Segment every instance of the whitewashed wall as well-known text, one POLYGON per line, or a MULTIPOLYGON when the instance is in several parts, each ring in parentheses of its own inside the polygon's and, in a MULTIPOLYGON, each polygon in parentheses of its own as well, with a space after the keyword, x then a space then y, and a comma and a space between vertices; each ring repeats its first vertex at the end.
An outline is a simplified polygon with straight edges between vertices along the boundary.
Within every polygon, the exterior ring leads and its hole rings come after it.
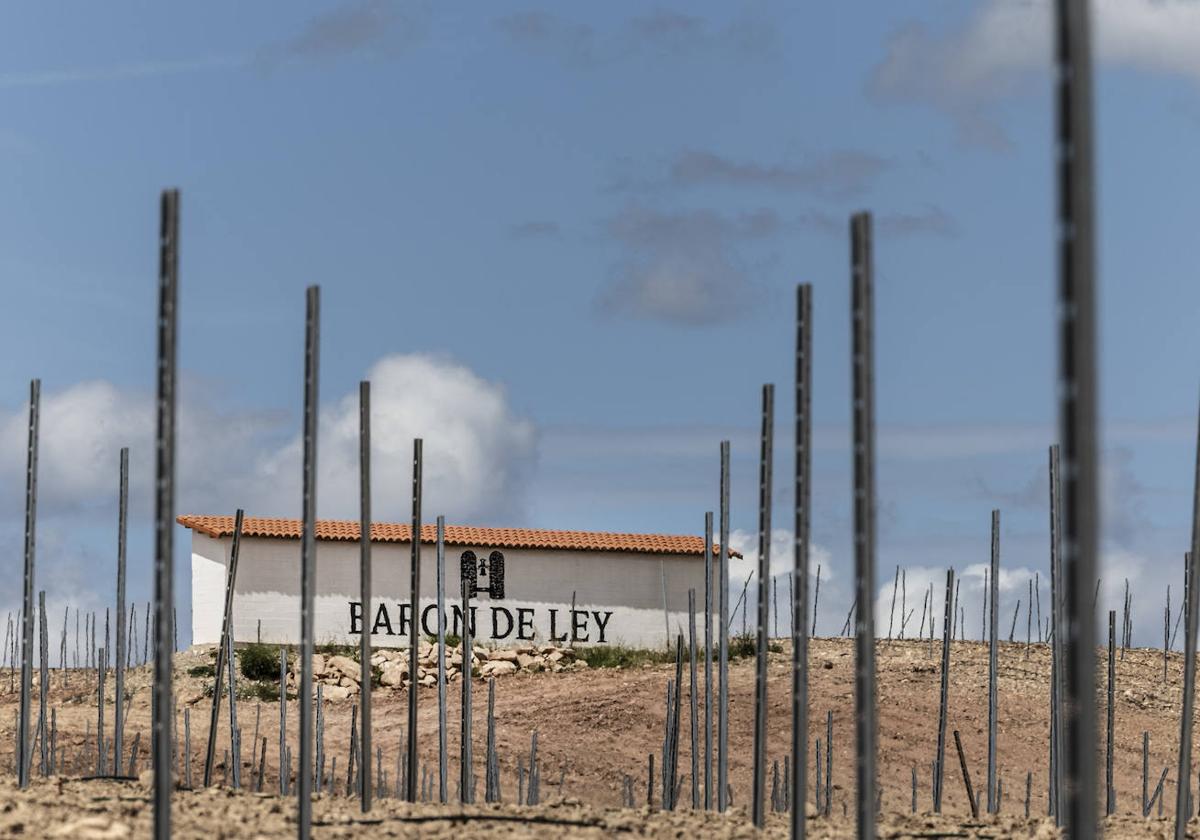
MULTIPOLYGON (((703 557, 619 552, 501 549, 505 558, 505 599, 493 602, 485 593, 473 602, 476 638, 485 644, 512 645, 532 638, 541 644, 550 640, 552 621, 557 638, 568 632, 572 591, 576 594, 576 643, 659 647, 667 642, 663 610, 662 571, 665 567, 667 607, 672 635, 688 628, 687 589, 696 589, 699 634, 703 633, 704 569, 703 557), (513 630, 506 634, 508 622, 504 610, 512 617, 513 630)), ((299 642, 299 539, 243 538, 234 601, 234 635, 237 642, 255 641, 260 622, 263 642, 294 644, 299 642)), ((359 544, 318 540, 315 610, 316 642, 353 643, 359 636, 350 633, 351 603, 359 600, 359 544)), ((193 531, 192 550, 193 643, 206 644, 219 641, 226 569, 232 539, 214 539, 193 531)), ((373 547, 373 603, 384 607, 393 633, 388 635, 385 621, 374 622, 373 645, 396 646, 407 643, 407 627, 402 630, 409 588, 410 544, 376 543, 373 547)), ((421 556, 423 631, 436 632, 435 615, 436 589, 435 548, 423 544, 421 556)), ((448 632, 461 630, 461 609, 457 613, 460 557, 466 546, 446 547, 446 615, 448 632)), ((486 557, 493 548, 473 545, 476 555, 486 557)))

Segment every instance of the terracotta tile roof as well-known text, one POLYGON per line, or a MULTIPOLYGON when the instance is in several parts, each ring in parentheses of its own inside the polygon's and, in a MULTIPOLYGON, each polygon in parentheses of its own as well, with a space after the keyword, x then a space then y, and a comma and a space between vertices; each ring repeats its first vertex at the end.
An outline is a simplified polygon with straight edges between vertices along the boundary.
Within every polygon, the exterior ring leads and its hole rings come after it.
MULTIPOLYGON (((616 533, 513 528, 498 528, 446 525, 445 540, 447 545, 511 548, 628 552, 668 554, 703 555, 704 539, 696 536, 616 533)), ((298 519, 247 517, 243 521, 243 536, 254 537, 300 539, 302 522, 298 519)), ((233 536, 234 516, 180 515, 176 521, 185 527, 215 538, 233 536)), ((317 520, 316 539, 357 542, 361 535, 358 521, 340 520, 317 520)), ((394 543, 411 542, 411 525, 400 523, 372 523, 371 541, 394 543)), ((421 527, 421 542, 433 544, 436 540, 436 525, 430 524, 421 527)), ((730 552, 736 558, 740 553, 730 552)))

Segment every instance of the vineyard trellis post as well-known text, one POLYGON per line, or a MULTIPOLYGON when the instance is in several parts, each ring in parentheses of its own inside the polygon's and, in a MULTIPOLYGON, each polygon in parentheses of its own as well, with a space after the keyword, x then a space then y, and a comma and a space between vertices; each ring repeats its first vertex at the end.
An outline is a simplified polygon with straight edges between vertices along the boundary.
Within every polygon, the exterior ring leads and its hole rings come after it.
POLYGON ((994 814, 998 809, 996 782, 998 703, 998 624, 997 620, 999 567, 1000 561, 1000 510, 993 510, 991 514, 991 551, 990 586, 988 590, 989 608, 989 668, 988 715, 987 794, 987 813, 994 814))
POLYGON ((952 627, 951 614, 953 610, 955 580, 954 569, 947 569, 942 652, 938 729, 937 750, 933 783, 933 801, 935 813, 941 813, 944 778, 948 701, 950 656, 952 627))
POLYGON ((153 695, 154 835, 157 840, 168 840, 171 834, 170 802, 173 784, 171 727, 173 707, 171 627, 168 617, 173 600, 174 568, 174 499, 176 427, 177 302, 179 191, 174 189, 162 192, 160 208, 158 340, 157 344, 155 558, 154 599, 155 633, 153 695))
MULTIPOLYGON (((228 568, 225 585, 222 627, 215 666, 214 685, 206 749, 203 782, 204 787, 211 785, 211 776, 215 757, 220 705, 226 668, 226 658, 232 651, 231 638, 232 634, 233 602, 235 591, 241 538, 244 522, 244 510, 237 509, 235 516, 228 568)), ((233 692, 232 681, 229 687, 233 692)))
MULTIPOLYGON (((301 622, 299 710, 299 765, 297 769, 298 829, 301 840, 307 840, 311 833, 312 805, 311 797, 313 762, 313 712, 312 691, 315 620, 314 610, 317 560, 315 545, 316 530, 319 361, 319 287, 309 286, 306 294, 305 373, 303 436, 301 575, 301 622)), ((281 696, 286 693, 281 685, 281 696)))
POLYGON ((720 605, 719 625, 720 643, 719 651, 718 748, 717 789, 718 811, 725 812, 728 802, 728 669, 729 611, 728 560, 730 477, 730 442, 726 440, 720 443, 719 539, 718 554, 720 605))
POLYGON ((1180 738, 1175 829, 1174 834, 1176 840, 1184 838, 1190 810, 1192 733, 1193 729, 1194 699, 1197 641, 1197 621, 1200 589, 1190 583, 1195 580, 1200 560, 1200 420, 1198 420, 1198 431, 1193 496, 1191 547, 1186 577, 1189 583, 1185 588, 1184 682, 1180 726, 1180 738))
POLYGON ((19 715, 15 756, 19 786, 22 790, 28 786, 30 766, 29 716, 32 685, 33 631, 33 601, 35 566, 35 546, 40 396, 40 379, 33 379, 30 384, 29 420, 28 424, 24 547, 23 606, 19 619, 21 626, 21 663, 19 715))
POLYGON ((704 535, 705 543, 704 552, 705 574, 704 659, 705 682, 704 723, 704 765, 703 769, 704 801, 704 810, 711 810, 713 805, 712 790, 713 760, 713 653, 713 575, 713 514, 709 510, 705 515, 704 535))
POLYGON ((852 295, 852 333, 854 480, 854 546, 857 601, 861 606, 857 613, 855 672, 857 811, 858 837, 873 837, 875 833, 876 748, 875 637, 872 605, 875 588, 875 541, 873 327, 871 217, 869 213, 857 213, 851 221, 852 295))
POLYGON ((445 577, 445 516, 438 515, 436 521, 436 566, 435 570, 436 586, 437 639, 438 719, 438 800, 440 804, 446 804, 448 797, 447 699, 445 617, 444 607, 445 577))
POLYGON ((121 447, 119 455, 118 520, 116 615, 116 658, 115 689, 114 754, 119 765, 123 750, 124 712, 125 707, 124 686, 127 657, 127 644, 125 614, 126 588, 126 536, 128 497, 128 447, 121 447))
POLYGON ((759 829, 764 828, 766 815, 764 799, 765 789, 767 721, 767 679, 768 591, 766 583, 770 577, 771 515, 774 408, 774 385, 765 384, 762 391, 761 437, 760 445, 757 613, 757 631, 755 685, 755 728, 753 746, 752 787, 752 820, 759 829))
MULTIPOLYGON (((359 412, 360 428, 359 443, 360 479, 360 597, 363 620, 360 641, 361 765, 359 780, 361 811, 365 813, 370 812, 372 801, 371 778, 372 675, 371 664, 371 640, 373 621, 371 606, 372 593, 371 526, 371 421, 370 382, 361 380, 359 390, 359 412)), ((418 617, 413 616, 414 624, 418 617)))
POLYGON ((810 498, 811 444, 811 359, 812 353, 811 284, 798 284, 797 292, 795 395, 794 531, 793 575, 795 590, 792 606, 792 738, 791 747, 793 770, 791 777, 791 839, 800 840, 806 836, 807 737, 808 709, 808 601, 810 498))
MULTIPOLYGON (((406 757, 407 777, 406 799, 410 802, 418 802, 418 708, 419 660, 419 621, 421 526, 422 459, 423 443, 421 437, 413 440, 412 481, 412 507, 410 585, 410 629, 409 688, 407 710, 407 753, 406 757)), ((464 644, 464 663, 469 671, 468 652, 464 644)))
POLYGON ((1086 598, 1095 583, 1099 524, 1096 410, 1096 332, 1094 256, 1092 102, 1090 7, 1088 0, 1057 0, 1055 5, 1056 109, 1056 158, 1059 189, 1056 226, 1058 241, 1059 303, 1057 307, 1059 363, 1058 389, 1060 438, 1063 463, 1063 547, 1062 556, 1065 620, 1060 625, 1065 631, 1062 666, 1066 679, 1063 699, 1066 783, 1065 833, 1074 840, 1096 836, 1096 750, 1094 618, 1086 598))

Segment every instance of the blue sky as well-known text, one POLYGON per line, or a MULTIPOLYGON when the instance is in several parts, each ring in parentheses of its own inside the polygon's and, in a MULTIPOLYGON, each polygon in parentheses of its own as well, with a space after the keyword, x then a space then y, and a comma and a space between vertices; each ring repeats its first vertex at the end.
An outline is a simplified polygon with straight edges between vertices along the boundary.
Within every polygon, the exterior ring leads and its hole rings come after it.
MULTIPOLYGON (((788 529, 794 283, 815 284, 815 460, 813 541, 825 565, 823 631, 839 629, 850 597, 848 214, 864 208, 875 213, 881 585, 903 563, 912 589, 987 560, 990 509, 1002 509, 1006 613, 1047 557, 1045 453, 1054 436, 1051 104, 1045 3, 985 2, 790 4, 659 3, 443 5, 381 2, 175 5, 46 3, 6 10, 0 37, 0 263, 8 296, 0 352, 0 570, 20 570, 25 407, 29 378, 41 376, 46 394, 38 578, 52 600, 103 608, 114 562, 117 448, 133 447, 132 591, 148 594, 157 192, 168 185, 182 189, 180 511, 297 515, 304 286, 322 285, 322 515, 353 515, 353 402, 358 380, 371 374, 382 414, 376 422, 380 517, 405 519, 410 438, 426 438, 430 517, 442 509, 453 522, 694 533, 716 501, 718 440, 734 441, 734 527, 753 533, 760 384, 779 388, 775 526, 788 529)), ((1199 212, 1200 4, 1106 0, 1097 4, 1097 108, 1105 525, 1105 606, 1118 609, 1120 578, 1134 580, 1139 642, 1153 642, 1166 583, 1177 589, 1188 536, 1198 386, 1197 287, 1186 251, 1199 212)), ((188 533, 178 532, 177 553, 185 605, 188 533)))

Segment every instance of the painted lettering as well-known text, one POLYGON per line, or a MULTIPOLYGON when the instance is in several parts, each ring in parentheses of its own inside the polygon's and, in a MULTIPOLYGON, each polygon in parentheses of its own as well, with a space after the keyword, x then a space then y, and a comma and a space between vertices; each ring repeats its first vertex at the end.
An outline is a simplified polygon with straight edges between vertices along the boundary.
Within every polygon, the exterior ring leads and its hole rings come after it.
POLYGON ((350 634, 361 634, 362 614, 362 606, 361 602, 349 601, 350 617, 350 634))
POLYGON ((492 607, 492 640, 498 640, 506 638, 512 633, 514 625, 514 621, 512 613, 508 610, 502 607, 492 607), (500 630, 500 620, 502 616, 505 621, 506 625, 503 631, 500 630))
MULTIPOLYGON (((461 606, 455 604, 452 609, 452 631, 453 635, 462 636, 463 622, 463 614, 461 606)), ((473 637, 476 635, 476 616, 477 608, 473 606, 470 609, 470 631, 473 637)))
POLYGON ((533 618, 534 608, 517 608, 517 620, 518 624, 517 633, 518 640, 534 640, 533 618))
POLYGON ((567 639, 566 631, 560 636, 556 633, 557 627, 557 609, 553 608, 549 609, 550 621, 549 641, 553 643, 565 642, 567 639))
POLYGON ((380 602, 372 627, 371 634, 378 634, 383 633, 387 635, 395 635, 391 624, 390 617, 386 608, 386 604, 380 602))
POLYGON ((599 635, 596 643, 605 643, 605 632, 607 624, 613 615, 612 611, 591 611, 596 621, 596 625, 599 635))
POLYGON ((436 636, 438 631, 436 626, 430 627, 430 616, 431 612, 437 615, 437 604, 432 604, 427 606, 422 610, 421 617, 421 623, 423 631, 427 636, 436 636))
POLYGON ((571 613, 571 638, 573 642, 585 642, 589 641, 587 624, 589 613, 585 610, 573 610, 571 613))

